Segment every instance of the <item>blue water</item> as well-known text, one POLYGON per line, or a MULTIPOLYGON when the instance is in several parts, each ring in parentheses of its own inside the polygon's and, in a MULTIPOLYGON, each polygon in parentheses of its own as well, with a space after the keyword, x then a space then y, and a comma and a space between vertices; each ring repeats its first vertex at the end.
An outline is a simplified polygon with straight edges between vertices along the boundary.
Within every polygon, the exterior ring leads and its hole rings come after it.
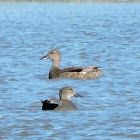
POLYGON ((139 140, 140 138, 140 79, 140 3, 67 3, 59 2, 61 3, 43 2, 39 3, 35 2, 29 2, 11 3, 5 2, 0 4, 0 113, 0 139, 6 140, 17 139, 48 139, 93 140, 139 140), (55 79, 48 80, 48 73, 52 65, 50 60, 38 60, 43 56, 51 49, 57 49, 61 52, 62 56, 61 68, 65 68, 69 66, 83 66, 94 65, 101 66, 103 70, 103 74, 100 78, 92 80, 55 79), (84 95, 84 98, 71 98, 78 108, 77 111, 63 112, 65 111, 42 111, 40 101, 49 98, 54 97, 58 98, 59 89, 65 86, 73 86, 78 93, 84 95))

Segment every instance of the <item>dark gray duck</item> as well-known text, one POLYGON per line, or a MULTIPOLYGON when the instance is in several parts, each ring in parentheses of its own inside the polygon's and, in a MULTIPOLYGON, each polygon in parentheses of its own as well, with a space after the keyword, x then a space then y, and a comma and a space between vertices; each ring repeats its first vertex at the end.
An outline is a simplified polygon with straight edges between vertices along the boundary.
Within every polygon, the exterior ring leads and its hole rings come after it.
POLYGON ((87 79, 92 79, 97 78, 102 75, 102 69, 101 71, 98 67, 94 66, 80 67, 71 67, 63 69, 60 69, 61 55, 59 51, 57 50, 50 50, 47 55, 42 57, 41 59, 51 59, 52 61, 52 67, 49 73, 49 79, 56 78, 77 78, 86 80, 87 79))
POLYGON ((42 101, 41 101, 43 105, 42 106, 42 110, 76 110, 77 108, 75 104, 71 101, 70 102, 70 98, 74 96, 77 97, 84 97, 75 92, 75 90, 71 87, 70 86, 62 88, 59 92, 59 98, 61 99, 53 99, 42 101))

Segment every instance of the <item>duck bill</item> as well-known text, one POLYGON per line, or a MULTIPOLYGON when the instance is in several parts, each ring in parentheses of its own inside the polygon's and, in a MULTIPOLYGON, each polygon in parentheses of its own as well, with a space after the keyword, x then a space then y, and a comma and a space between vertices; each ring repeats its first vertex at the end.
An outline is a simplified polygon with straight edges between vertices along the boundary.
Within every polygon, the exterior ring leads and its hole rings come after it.
POLYGON ((75 93, 74 97, 85 97, 77 93, 75 93))
POLYGON ((48 56, 47 55, 42 57, 41 56, 40 60, 44 59, 48 59, 48 56))

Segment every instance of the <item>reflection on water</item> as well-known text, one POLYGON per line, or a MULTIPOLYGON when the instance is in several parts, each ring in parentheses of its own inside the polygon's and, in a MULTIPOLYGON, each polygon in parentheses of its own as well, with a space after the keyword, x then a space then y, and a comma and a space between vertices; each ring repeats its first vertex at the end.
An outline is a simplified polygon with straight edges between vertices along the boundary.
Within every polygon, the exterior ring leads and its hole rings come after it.
POLYGON ((38 3, 22 2, 20 3, 1 3, 0 6, 0 92, 1 96, 0 101, 0 139, 20 139, 24 138, 29 139, 59 139, 91 139, 100 140, 105 139, 122 140, 139 140, 140 114, 139 108, 140 104, 139 94, 140 88, 140 79, 139 74, 140 68, 139 64, 140 60, 140 34, 139 30, 140 24, 140 3, 118 3, 120 4, 106 3, 102 4, 96 3, 83 3, 79 4, 75 3, 38 3), (95 80, 90 80, 56 79, 48 80, 48 74, 52 62, 48 60, 40 61, 40 57, 47 53, 51 49, 58 49, 62 54, 62 58, 61 67, 95 65, 103 67, 103 76, 95 80), (58 92, 61 87, 73 85, 77 92, 85 96, 83 99, 71 98, 80 110, 68 112, 41 111, 41 101, 48 98, 54 97, 58 98, 58 92))

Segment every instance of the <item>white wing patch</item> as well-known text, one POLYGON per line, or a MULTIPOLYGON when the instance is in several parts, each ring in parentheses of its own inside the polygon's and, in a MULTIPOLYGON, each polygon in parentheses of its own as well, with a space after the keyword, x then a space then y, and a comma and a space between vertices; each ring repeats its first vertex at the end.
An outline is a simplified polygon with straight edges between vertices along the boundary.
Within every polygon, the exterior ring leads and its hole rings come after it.
POLYGON ((84 74, 86 74, 86 72, 81 72, 84 74))

